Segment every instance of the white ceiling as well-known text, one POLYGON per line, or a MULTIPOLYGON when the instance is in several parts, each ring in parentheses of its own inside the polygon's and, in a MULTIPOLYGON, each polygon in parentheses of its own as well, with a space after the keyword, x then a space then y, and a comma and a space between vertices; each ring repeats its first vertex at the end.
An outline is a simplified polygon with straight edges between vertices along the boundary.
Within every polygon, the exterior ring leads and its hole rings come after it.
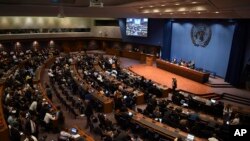
POLYGON ((100 8, 96 7, 89 7, 89 0, 0 0, 0 16, 57 16, 60 11, 63 11, 64 15, 70 17, 108 17, 115 18, 138 17, 161 18, 250 18, 250 0, 102 0, 104 7, 100 8))

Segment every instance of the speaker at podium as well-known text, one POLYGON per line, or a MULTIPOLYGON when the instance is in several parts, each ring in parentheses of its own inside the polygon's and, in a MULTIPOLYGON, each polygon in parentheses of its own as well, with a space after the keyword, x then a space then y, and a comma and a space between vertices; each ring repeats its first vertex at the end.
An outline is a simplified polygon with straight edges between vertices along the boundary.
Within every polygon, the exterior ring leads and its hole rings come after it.
POLYGON ((146 56, 146 65, 152 66, 153 64, 153 56, 146 56))

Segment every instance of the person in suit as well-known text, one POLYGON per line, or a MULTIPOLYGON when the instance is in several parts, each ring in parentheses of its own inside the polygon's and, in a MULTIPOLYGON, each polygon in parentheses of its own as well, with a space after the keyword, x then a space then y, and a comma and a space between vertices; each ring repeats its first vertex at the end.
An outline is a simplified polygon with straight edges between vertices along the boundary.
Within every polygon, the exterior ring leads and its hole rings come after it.
POLYGON ((177 82, 176 78, 172 78, 172 89, 174 94, 176 91, 177 86, 177 82))
POLYGON ((113 141, 131 141, 131 137, 129 135, 129 129, 125 131, 123 130, 118 130, 116 135, 114 137, 113 141))
POLYGON ((18 128, 18 124, 13 124, 13 126, 11 126, 10 131, 10 139, 13 141, 21 141, 21 137, 20 132, 18 128))
POLYGON ((64 125, 64 120, 65 120, 62 110, 61 112, 61 107, 59 106, 57 106, 56 118, 58 121, 58 129, 61 130, 62 129, 64 125))
POLYGON ((31 118, 30 116, 27 123, 26 121, 25 129, 26 133, 27 133, 36 137, 37 139, 38 137, 38 133, 39 129, 38 131, 38 125, 35 120, 35 116, 31 116, 31 118))
POLYGON ((91 116, 94 114, 92 106, 90 102, 90 101, 86 103, 86 106, 85 115, 87 119, 87 123, 86 128, 90 127, 89 126, 89 124, 91 120, 91 116))

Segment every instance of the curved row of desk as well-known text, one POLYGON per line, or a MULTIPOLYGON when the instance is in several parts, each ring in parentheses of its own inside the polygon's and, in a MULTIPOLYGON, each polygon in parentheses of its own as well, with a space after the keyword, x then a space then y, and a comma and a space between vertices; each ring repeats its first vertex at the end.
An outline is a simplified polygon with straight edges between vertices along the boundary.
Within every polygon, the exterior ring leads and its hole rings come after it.
POLYGON ((8 141, 10 140, 9 135, 9 129, 6 121, 5 120, 3 109, 3 102, 2 104, 3 100, 3 98, 2 100, 4 93, 5 83, 8 77, 15 72, 16 69, 23 66, 27 60, 22 61, 20 64, 19 64, 13 67, 6 72, 0 80, 0 136, 1 140, 3 139, 4 141, 8 141))
MULTIPOLYGON (((7 77, 14 73, 16 69, 22 67, 24 63, 25 65, 26 60, 21 63, 13 67, 1 78, 0 83, 0 136, 1 140, 6 141, 10 141, 9 133, 9 129, 6 121, 5 120, 4 114, 3 111, 3 102, 2 104, 5 84, 7 77)), ((33 83, 37 85, 37 87, 41 92, 43 96, 50 105, 52 105, 53 110, 57 110, 56 106, 52 103, 46 95, 46 92, 44 87, 42 83, 43 74, 45 73, 45 68, 51 65, 51 63, 53 63, 55 59, 55 57, 50 57, 40 66, 37 69, 35 73, 35 75, 33 79, 33 83)), ((94 141, 94 139, 79 128, 78 127, 78 131, 79 135, 88 141, 94 141)), ((52 124, 53 124, 54 127, 57 127, 57 120, 54 120, 52 124)))
MULTIPOLYGON (((43 95, 46 99, 52 106, 52 107, 55 111, 57 110, 56 106, 52 103, 46 95, 46 92, 44 87, 42 83, 43 75, 45 73, 45 69, 51 65, 55 61, 55 57, 50 57, 52 58, 48 58, 44 63, 44 64, 39 67, 36 72, 34 80, 33 79, 34 84, 37 84, 41 91, 43 95)), ((77 126, 78 132, 78 134, 82 137, 87 141, 94 141, 93 137, 92 137, 89 135, 83 130, 78 127, 77 126)), ((58 125, 57 119, 56 121, 55 119, 52 123, 53 127, 57 127, 58 125)))

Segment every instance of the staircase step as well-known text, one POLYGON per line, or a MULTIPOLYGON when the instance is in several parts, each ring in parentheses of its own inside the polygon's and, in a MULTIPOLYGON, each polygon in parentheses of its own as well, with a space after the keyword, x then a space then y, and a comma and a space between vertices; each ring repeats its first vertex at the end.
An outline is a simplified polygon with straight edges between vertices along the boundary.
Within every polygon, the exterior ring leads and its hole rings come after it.
POLYGON ((225 100, 237 103, 245 105, 250 106, 250 103, 248 102, 243 101, 235 99, 228 97, 223 97, 223 100, 225 100))
POLYGON ((246 98, 233 95, 229 94, 224 94, 223 97, 224 98, 234 99, 240 101, 247 102, 245 103, 250 103, 250 99, 246 98))

